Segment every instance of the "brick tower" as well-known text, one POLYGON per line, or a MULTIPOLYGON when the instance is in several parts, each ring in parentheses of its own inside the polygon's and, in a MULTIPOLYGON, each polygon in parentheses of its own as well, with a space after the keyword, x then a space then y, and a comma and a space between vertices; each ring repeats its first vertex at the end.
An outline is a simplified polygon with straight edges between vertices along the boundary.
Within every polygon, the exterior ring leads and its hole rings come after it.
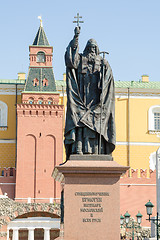
POLYGON ((22 103, 17 105, 17 155, 16 188, 15 198, 18 200, 30 197, 36 201, 37 197, 43 201, 43 198, 56 198, 60 197, 60 187, 57 182, 55 182, 51 176, 54 166, 62 162, 63 151, 62 144, 63 138, 62 136, 63 106, 59 104, 59 95, 56 91, 56 87, 52 64, 52 59, 53 47, 49 45, 48 41, 41 22, 37 34, 33 43, 29 48, 30 54, 30 63, 28 75, 23 93, 22 94, 22 103))

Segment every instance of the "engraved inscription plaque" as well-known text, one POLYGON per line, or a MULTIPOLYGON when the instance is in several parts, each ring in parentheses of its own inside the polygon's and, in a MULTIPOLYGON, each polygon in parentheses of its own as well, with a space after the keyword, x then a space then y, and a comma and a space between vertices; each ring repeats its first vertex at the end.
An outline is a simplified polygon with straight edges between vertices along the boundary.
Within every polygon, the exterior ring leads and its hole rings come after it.
POLYGON ((103 211, 103 202, 104 198, 109 196, 109 193, 107 192, 75 192, 75 196, 80 198, 81 204, 81 206, 79 210, 81 214, 80 215, 82 219, 82 222, 87 223, 101 223, 101 218, 103 211), (83 213, 88 213, 88 214, 87 218, 85 215, 85 218, 83 213))

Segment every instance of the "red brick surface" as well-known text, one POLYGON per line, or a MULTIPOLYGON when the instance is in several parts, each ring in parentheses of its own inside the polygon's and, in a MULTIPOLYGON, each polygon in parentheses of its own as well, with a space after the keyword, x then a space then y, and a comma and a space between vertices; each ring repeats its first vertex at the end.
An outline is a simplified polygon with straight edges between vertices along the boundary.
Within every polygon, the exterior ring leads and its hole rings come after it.
POLYGON ((140 177, 138 177, 138 171, 136 170, 132 170, 132 173, 130 178, 128 172, 120 179, 120 211, 123 216, 127 210, 133 218, 134 217, 136 220, 136 214, 137 214, 139 210, 143 216, 142 221, 142 225, 145 226, 150 226, 150 222, 145 219, 148 218, 148 217, 146 213, 146 209, 145 204, 150 200, 155 206, 153 209, 153 216, 157 215, 156 214, 156 172, 154 171, 155 172, 150 171, 150 175, 148 179, 147 177, 146 170, 145 171, 141 169, 140 172, 140 177))

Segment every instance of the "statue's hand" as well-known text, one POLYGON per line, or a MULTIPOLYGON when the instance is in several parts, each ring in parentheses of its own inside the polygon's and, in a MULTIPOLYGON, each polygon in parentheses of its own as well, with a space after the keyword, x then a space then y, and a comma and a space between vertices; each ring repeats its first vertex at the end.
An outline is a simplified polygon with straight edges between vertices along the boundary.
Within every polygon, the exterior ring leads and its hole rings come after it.
POLYGON ((74 30, 75 36, 76 37, 78 37, 80 33, 80 27, 76 26, 74 30))

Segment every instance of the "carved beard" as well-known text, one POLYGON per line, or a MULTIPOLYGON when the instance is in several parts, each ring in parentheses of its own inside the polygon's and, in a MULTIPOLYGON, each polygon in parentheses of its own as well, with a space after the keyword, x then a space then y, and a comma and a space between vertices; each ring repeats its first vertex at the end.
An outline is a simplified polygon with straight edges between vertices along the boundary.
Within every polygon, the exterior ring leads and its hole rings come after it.
POLYGON ((95 61, 96 54, 92 52, 89 52, 86 57, 88 58, 88 62, 90 63, 94 63, 95 61))

